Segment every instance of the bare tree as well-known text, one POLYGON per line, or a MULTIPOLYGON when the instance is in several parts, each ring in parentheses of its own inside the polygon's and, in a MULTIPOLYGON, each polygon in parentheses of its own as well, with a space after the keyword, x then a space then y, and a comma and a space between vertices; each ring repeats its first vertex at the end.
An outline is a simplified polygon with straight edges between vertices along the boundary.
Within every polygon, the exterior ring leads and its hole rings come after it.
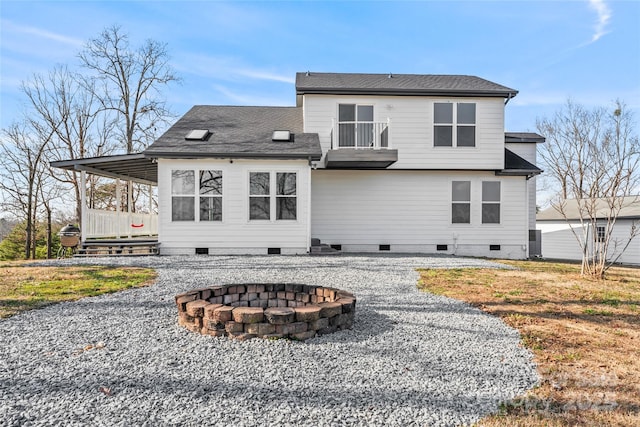
POLYGON ((549 119, 537 120, 538 131, 546 137, 546 144, 541 153, 545 168, 558 189, 558 198, 552 205, 567 221, 582 251, 582 273, 602 278, 608 269, 621 255, 639 231, 637 226, 632 226, 626 242, 613 241, 614 227, 621 211, 632 199, 624 196, 634 196, 640 182, 640 143, 633 127, 632 114, 621 101, 616 101, 614 109, 596 108, 591 111, 568 100, 565 107, 549 119), (571 220, 576 220, 580 223, 574 226, 571 220))
POLYGON ((170 65, 166 45, 153 40, 148 40, 138 48, 131 48, 127 34, 123 33, 120 26, 113 26, 104 30, 97 38, 91 39, 79 55, 82 65, 93 73, 88 79, 87 87, 92 89, 104 110, 115 114, 121 141, 126 153, 132 153, 145 147, 154 140, 158 124, 166 122, 171 116, 160 94, 160 89, 169 83, 180 81, 170 65))
MULTIPOLYGON (((29 80, 22 83, 21 90, 27 97, 34 113, 31 119, 36 121, 53 136, 48 152, 47 161, 92 157, 108 154, 115 148, 110 140, 114 123, 104 116, 100 116, 97 112, 99 108, 94 93, 82 84, 82 77, 72 72, 65 66, 57 66, 46 76, 36 74, 29 80)), ((75 194, 75 211, 78 222, 81 222, 80 181, 78 171, 64 171, 51 175, 62 182, 71 185, 75 194)))
POLYGON ((15 123, 2 131, 2 140, 0 146, 0 189, 4 193, 3 203, 4 207, 15 212, 18 217, 26 219, 25 254, 25 259, 35 258, 35 235, 38 213, 39 197, 45 177, 42 172, 45 165, 44 153, 52 136, 51 132, 47 133, 43 128, 33 128, 38 123, 31 122, 27 123, 15 123))

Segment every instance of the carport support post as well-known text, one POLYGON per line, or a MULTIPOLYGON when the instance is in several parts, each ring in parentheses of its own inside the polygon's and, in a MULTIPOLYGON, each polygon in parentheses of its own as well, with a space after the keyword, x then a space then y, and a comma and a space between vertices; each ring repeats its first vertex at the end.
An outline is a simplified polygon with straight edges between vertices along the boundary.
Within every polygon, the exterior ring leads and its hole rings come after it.
POLYGON ((116 181, 116 234, 116 238, 121 238, 121 228, 122 220, 121 215, 122 217, 121 210, 122 210, 121 205, 121 183, 119 178, 117 178, 116 181))
POLYGON ((133 188, 132 181, 128 180, 130 181, 127 181, 127 195, 128 199, 127 204, 127 232, 128 238, 132 237, 131 227, 132 221, 132 208, 131 210, 133 199, 132 192, 133 188))
POLYGON ((148 215, 147 225, 149 228, 149 235, 151 236, 152 234, 151 229, 152 231, 151 224, 151 220, 153 203, 152 196, 153 189, 151 184, 149 184, 148 187, 149 198, 148 215))
POLYGON ((81 240, 83 243, 86 239, 86 235, 88 228, 88 219, 86 191, 86 171, 82 170, 80 173, 80 181, 81 193, 80 191, 81 199, 81 216, 80 220, 81 240))

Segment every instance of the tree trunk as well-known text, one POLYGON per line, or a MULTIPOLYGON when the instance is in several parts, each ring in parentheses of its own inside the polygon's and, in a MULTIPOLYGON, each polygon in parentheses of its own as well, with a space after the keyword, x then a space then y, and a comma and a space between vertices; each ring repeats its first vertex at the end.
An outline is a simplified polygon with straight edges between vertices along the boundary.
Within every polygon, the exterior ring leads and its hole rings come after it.
POLYGON ((29 196, 27 208, 27 217, 25 243, 25 259, 29 260, 31 253, 32 231, 32 217, 31 213, 32 207, 32 201, 31 196, 29 196))
POLYGON ((51 208, 47 205, 46 204, 47 216, 47 259, 51 259, 52 257, 52 215, 51 208))

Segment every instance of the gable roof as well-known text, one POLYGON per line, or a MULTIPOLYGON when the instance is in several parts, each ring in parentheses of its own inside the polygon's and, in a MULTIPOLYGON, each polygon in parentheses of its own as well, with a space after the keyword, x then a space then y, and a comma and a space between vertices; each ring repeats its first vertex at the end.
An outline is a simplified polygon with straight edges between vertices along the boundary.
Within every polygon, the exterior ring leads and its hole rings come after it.
POLYGON ((516 95, 518 91, 475 76, 461 75, 432 75, 398 74, 325 73, 307 72, 296 74, 296 90, 298 95, 307 94, 338 94, 397 95, 430 95, 463 96, 486 96, 512 98, 516 95))
POLYGON ((546 141, 546 138, 536 133, 528 132, 505 132, 505 143, 542 143, 546 141))
POLYGON ((322 153, 318 135, 314 133, 303 133, 302 109, 298 107, 258 107, 236 106, 217 106, 199 105, 192 108, 159 138, 144 151, 145 156, 155 158, 259 158, 286 159, 303 159, 320 160, 322 153), (275 130, 288 130, 293 134, 290 141, 272 141, 275 130), (193 130, 209 130, 209 135, 203 140, 185 138, 193 130))
MULTIPOLYGON (((568 199, 563 201, 563 205, 564 216, 553 206, 542 211, 536 215, 536 221, 554 221, 567 219, 572 220, 580 220, 580 215, 579 202, 575 199, 568 199)), ((636 196, 627 196, 618 198, 616 202, 623 204, 618 215, 618 219, 640 219, 640 195, 636 196)), ((609 211, 609 206, 606 198, 596 200, 596 218, 606 218, 609 211)))

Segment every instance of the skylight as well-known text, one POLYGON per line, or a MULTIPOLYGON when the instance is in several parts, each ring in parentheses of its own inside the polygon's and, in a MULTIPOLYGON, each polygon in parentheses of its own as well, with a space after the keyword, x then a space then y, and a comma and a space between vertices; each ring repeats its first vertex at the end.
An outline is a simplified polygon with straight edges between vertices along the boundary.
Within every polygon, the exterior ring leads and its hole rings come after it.
POLYGON ((197 129, 193 130, 191 130, 185 137, 186 140, 199 140, 203 141, 207 139, 210 134, 209 130, 197 129))
POLYGON ((272 141, 285 142, 287 142, 291 140, 291 132, 288 130, 277 130, 273 132, 272 141))

